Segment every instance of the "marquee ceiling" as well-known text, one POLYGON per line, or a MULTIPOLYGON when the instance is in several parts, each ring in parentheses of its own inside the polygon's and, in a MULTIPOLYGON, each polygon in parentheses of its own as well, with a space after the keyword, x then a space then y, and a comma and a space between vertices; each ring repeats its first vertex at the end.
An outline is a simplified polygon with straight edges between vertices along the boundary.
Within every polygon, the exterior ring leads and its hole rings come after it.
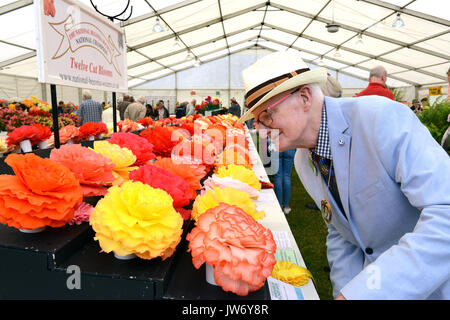
MULTIPOLYGON (((260 48, 276 51, 289 50, 299 50, 307 62, 323 66, 360 79, 367 80, 370 68, 381 64, 388 70, 390 86, 427 86, 447 83, 446 73, 450 66, 450 0, 395 0, 391 1, 369 0, 274 0, 270 1, 252 0, 165 0, 161 1, 143 0, 131 0, 131 7, 121 17, 125 18, 132 14, 126 22, 115 22, 124 29, 126 37, 129 87, 135 87, 179 71, 195 67, 196 63, 204 63, 246 50, 260 48), (326 24, 339 24, 339 30, 335 33, 328 33, 326 24), (404 25, 399 28, 392 27, 399 13, 404 25), (152 32, 157 19, 163 28, 163 32, 152 32)), ((36 38, 33 0, 2 0, 0 8, 0 73, 37 78, 36 38)), ((126 5, 127 0, 91 0, 102 12, 112 15, 122 12, 126 5)), ((79 1, 91 7, 90 0, 79 1)))

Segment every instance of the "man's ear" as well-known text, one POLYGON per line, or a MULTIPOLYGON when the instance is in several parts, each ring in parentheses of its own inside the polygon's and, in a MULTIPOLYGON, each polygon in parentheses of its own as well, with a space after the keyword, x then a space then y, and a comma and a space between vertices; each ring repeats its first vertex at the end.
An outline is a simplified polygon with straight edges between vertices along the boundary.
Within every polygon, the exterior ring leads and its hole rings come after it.
POLYGON ((302 106, 304 112, 308 112, 310 109, 312 105, 312 91, 310 87, 306 85, 303 86, 302 85, 297 93, 297 96, 299 100, 301 103, 301 108, 302 106))

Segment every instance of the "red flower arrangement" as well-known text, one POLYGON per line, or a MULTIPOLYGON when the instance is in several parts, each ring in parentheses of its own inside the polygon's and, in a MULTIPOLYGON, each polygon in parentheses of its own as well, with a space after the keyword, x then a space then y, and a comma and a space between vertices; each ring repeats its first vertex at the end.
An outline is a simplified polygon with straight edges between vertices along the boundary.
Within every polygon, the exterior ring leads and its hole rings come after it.
POLYGON ((155 126, 144 130, 140 134, 140 136, 146 139, 153 145, 153 151, 156 155, 164 157, 170 157, 173 148, 177 145, 178 141, 172 141, 172 131, 165 127, 155 126))
POLYGON ((276 249, 276 244, 270 230, 265 228, 239 207, 222 203, 217 206, 208 210, 199 217, 195 227, 187 237, 194 267, 198 269, 205 262, 214 267, 214 280, 223 290, 233 292, 238 295, 245 296, 250 292, 258 290, 263 286, 265 281, 271 274, 276 261, 274 256, 276 249))
POLYGON ((89 222, 90 215, 94 208, 93 206, 87 203, 83 202, 77 206, 75 210, 73 219, 67 224, 71 225, 75 225, 73 224, 79 225, 84 222, 89 222))
POLYGON ((108 133, 108 129, 105 123, 101 122, 96 123, 92 122, 88 122, 84 124, 79 128, 80 134, 80 136, 85 139, 86 139, 91 136, 95 136, 99 134, 106 133, 104 134, 108 133))
POLYGON ((133 133, 128 133, 120 132, 118 133, 112 133, 111 138, 107 140, 110 143, 112 143, 124 148, 130 149, 136 157, 136 161, 132 166, 141 166, 146 164, 150 160, 156 158, 156 156, 153 152, 153 146, 148 140, 133 133))
POLYGON ((166 170, 150 164, 143 166, 138 169, 131 171, 129 175, 130 180, 137 181, 147 184, 154 188, 158 188, 167 192, 173 199, 173 205, 175 209, 188 205, 196 196, 196 192, 192 192, 191 186, 180 177, 177 176, 166 170))
POLYGON ((64 145, 57 149, 53 149, 50 155, 50 159, 66 167, 73 173, 80 183, 84 196, 94 196, 105 195, 108 189, 103 186, 111 186, 115 178, 113 175, 113 168, 116 166, 109 159, 95 152, 91 149, 82 146, 78 144, 71 145, 64 145))
POLYGON ((54 0, 44 0, 44 13, 45 15, 54 17, 56 12, 54 4, 54 0))
POLYGON ((177 163, 192 164, 199 165, 203 165, 210 169, 214 165, 216 152, 217 154, 216 146, 213 142, 212 138, 206 135, 194 135, 191 140, 184 140, 179 143, 173 150, 172 155, 172 160, 177 163))
POLYGON ((43 126, 40 124, 33 124, 32 126, 36 127, 39 131, 39 134, 31 139, 31 144, 34 145, 42 141, 45 141, 51 137, 52 133, 49 127, 45 126, 43 126))
POLYGON ((40 109, 33 105, 29 110, 28 113, 28 115, 34 116, 47 117, 51 117, 51 116, 50 112, 45 111, 41 109, 40 109))
POLYGON ((225 147, 227 140, 227 127, 218 123, 216 123, 212 125, 208 127, 208 128, 205 132, 205 134, 209 135, 215 142, 216 148, 219 152, 225 147))
POLYGON ((166 170, 180 177, 190 185, 194 193, 202 188, 202 187, 200 182, 202 178, 206 176, 207 173, 204 165, 192 165, 179 163, 175 163, 171 158, 159 158, 153 165, 166 170))
POLYGON ((118 121, 117 123, 120 132, 129 132, 139 130, 139 124, 129 119, 125 119, 125 120, 118 121))
POLYGON ((35 229, 44 226, 59 227, 72 220, 76 204, 82 201, 83 193, 78 181, 70 170, 60 164, 48 159, 42 159, 34 154, 30 153, 24 155, 12 154, 7 157, 5 161, 14 171, 16 175, 0 175, 0 223, 19 229, 35 229))
POLYGON ((11 146, 20 144, 20 142, 25 140, 36 141, 36 138, 40 136, 41 132, 38 128, 32 125, 25 125, 15 129, 12 132, 8 133, 8 135, 6 141, 8 146, 11 146))
POLYGON ((138 120, 138 123, 145 127, 148 127, 153 124, 153 121, 151 117, 144 117, 146 118, 142 118, 138 120))

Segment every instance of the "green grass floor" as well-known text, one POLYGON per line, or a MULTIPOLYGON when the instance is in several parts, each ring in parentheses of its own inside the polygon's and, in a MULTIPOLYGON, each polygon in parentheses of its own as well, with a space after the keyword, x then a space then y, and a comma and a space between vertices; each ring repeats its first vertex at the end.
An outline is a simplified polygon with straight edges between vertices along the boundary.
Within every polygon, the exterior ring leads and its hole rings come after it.
MULTIPOLYGON (((306 207, 306 203, 313 203, 312 199, 304 188, 294 168, 293 169, 291 183, 291 198, 290 203, 291 211, 286 217, 298 247, 305 262, 307 268, 313 275, 316 289, 321 300, 332 300, 332 288, 329 276, 329 268, 326 253, 326 246, 327 228, 319 210, 311 210, 306 207)), ((272 182, 273 176, 269 176, 272 182)))
POLYGON ((315 285, 320 299, 325 300, 333 299, 332 294, 332 288, 329 276, 329 269, 326 251, 326 246, 327 228, 319 210, 313 210, 306 208, 306 203, 313 203, 313 201, 304 188, 294 168, 292 173, 291 186, 292 187, 290 204, 292 211, 286 215, 290 227, 301 253, 307 267, 312 273, 315 280, 315 285))

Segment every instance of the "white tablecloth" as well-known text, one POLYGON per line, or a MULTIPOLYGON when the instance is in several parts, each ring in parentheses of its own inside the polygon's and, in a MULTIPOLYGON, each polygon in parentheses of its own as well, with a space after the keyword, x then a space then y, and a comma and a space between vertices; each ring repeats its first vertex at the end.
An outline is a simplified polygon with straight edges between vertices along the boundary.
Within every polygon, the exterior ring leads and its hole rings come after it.
MULTIPOLYGON (((288 260, 294 260, 300 266, 307 268, 295 240, 285 216, 277 200, 275 193, 273 189, 263 189, 259 198, 256 202, 258 210, 264 210, 266 217, 258 222, 271 230, 277 243, 277 260, 282 260, 279 256, 280 254, 288 260)), ((273 278, 269 277, 268 281, 272 299, 320 300, 312 280, 305 285, 298 288, 293 287, 280 282, 273 278)), ((261 181, 269 181, 267 174, 260 157, 257 151, 250 132, 246 128, 246 133, 249 144, 250 155, 254 164, 253 170, 261 181)))

